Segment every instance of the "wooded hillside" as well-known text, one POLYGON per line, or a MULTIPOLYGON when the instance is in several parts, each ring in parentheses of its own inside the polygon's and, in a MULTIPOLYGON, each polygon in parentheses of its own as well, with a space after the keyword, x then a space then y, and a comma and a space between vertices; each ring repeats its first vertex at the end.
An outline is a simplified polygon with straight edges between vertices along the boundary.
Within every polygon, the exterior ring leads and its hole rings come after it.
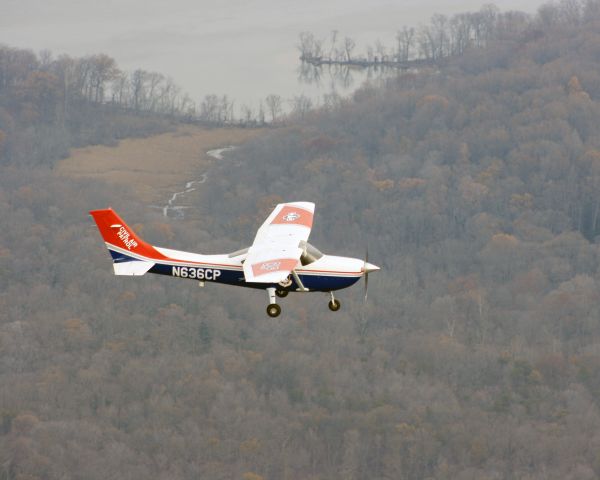
POLYGON ((223 479, 593 479, 600 476, 600 84, 600 2, 568 0, 542 7, 519 35, 472 47, 435 73, 412 73, 359 89, 350 100, 340 99, 232 152, 209 172, 197 207, 201 220, 168 221, 124 191, 115 191, 96 181, 63 181, 42 168, 33 172, 15 161, 0 170, 0 479, 116 478, 223 479), (311 242, 327 253, 361 256, 368 243, 370 260, 384 268, 371 277, 369 299, 364 310, 359 286, 341 293, 342 311, 330 313, 325 295, 289 295, 277 320, 265 317, 266 293, 152 277, 114 278, 107 253, 86 212, 111 204, 152 244, 208 253, 247 247, 271 206, 281 200, 312 200, 318 205, 311 242))

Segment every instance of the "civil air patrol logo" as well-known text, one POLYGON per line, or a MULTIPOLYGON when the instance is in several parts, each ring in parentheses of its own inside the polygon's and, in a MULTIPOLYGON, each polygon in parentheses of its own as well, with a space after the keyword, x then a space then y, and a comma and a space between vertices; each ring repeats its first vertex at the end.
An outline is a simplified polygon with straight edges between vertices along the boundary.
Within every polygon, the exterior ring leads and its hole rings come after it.
POLYGON ((260 268, 261 270, 270 271, 275 271, 279 269, 281 265, 281 262, 277 261, 273 261, 275 262, 266 262, 261 264, 260 268))
POLYGON ((299 214, 296 212, 290 212, 283 217, 283 220, 287 222, 292 222, 300 218, 300 214, 299 214))

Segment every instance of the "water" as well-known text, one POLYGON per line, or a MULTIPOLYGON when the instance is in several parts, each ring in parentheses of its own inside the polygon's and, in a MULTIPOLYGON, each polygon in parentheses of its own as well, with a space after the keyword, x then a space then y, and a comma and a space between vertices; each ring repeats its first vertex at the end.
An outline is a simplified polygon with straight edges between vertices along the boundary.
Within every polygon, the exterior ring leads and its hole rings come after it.
POLYGON ((162 208, 164 218, 170 216, 169 212, 173 212, 175 218, 182 219, 184 218, 184 210, 192 207, 188 206, 176 205, 178 198, 182 197, 196 190, 195 185, 199 185, 204 183, 207 179, 207 175, 203 174, 199 180, 189 181, 186 184, 184 190, 174 193, 168 201, 166 205, 158 208, 162 208))
MULTIPOLYGON (((0 43, 37 50, 48 49, 56 54, 65 53, 76 56, 98 53, 105 53, 115 58, 122 70, 131 71, 140 68, 168 75, 197 101, 209 94, 227 95, 234 100, 237 108, 246 105, 253 109, 269 94, 277 94, 287 101, 302 94, 317 100, 333 89, 342 94, 353 90, 365 80, 364 75, 355 72, 351 83, 343 85, 331 81, 326 77, 319 83, 299 82, 298 36, 301 31, 311 31, 324 40, 328 38, 332 30, 338 30, 340 37, 349 36, 357 41, 356 53, 365 51, 367 44, 373 45, 378 39, 389 46, 393 45, 395 32, 405 25, 417 27, 428 22, 433 13, 453 14, 457 12, 479 10, 484 0, 369 0, 228 0, 224 2, 204 0, 106 0, 99 2, 80 0, 0 0, 0 43)), ((539 0, 505 0, 497 3, 503 10, 516 9, 532 12, 543 2, 539 0)))
MULTIPOLYGON (((172 217, 178 219, 185 219, 185 210, 186 210, 192 207, 185 205, 177 205, 185 196, 197 190, 197 186, 205 183, 209 176, 204 172, 198 179, 186 182, 184 189, 173 194, 164 206, 159 206, 153 205, 150 207, 157 209, 161 209, 164 217, 172 217)), ((237 148, 234 146, 226 146, 221 148, 211 150, 206 152, 207 155, 218 160, 223 160, 226 153, 237 148)))

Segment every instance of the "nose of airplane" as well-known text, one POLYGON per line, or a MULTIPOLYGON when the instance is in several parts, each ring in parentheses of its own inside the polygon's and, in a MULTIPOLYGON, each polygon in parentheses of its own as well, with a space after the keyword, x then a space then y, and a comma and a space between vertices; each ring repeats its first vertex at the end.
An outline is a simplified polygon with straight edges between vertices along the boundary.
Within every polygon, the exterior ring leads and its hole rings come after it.
POLYGON ((364 267, 363 266, 365 273, 371 273, 380 270, 380 267, 377 266, 368 262, 365 262, 364 267))

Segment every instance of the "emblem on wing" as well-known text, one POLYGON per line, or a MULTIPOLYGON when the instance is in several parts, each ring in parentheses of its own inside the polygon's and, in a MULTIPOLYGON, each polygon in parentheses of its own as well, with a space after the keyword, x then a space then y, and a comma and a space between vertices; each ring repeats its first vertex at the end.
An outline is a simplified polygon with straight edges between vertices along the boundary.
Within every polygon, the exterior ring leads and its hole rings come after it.
POLYGON ((283 220, 287 222, 292 222, 300 218, 300 214, 294 211, 295 212, 291 212, 283 216, 283 220))
POLYGON ((260 268, 261 270, 270 271, 277 271, 280 267, 282 262, 278 261, 274 261, 272 262, 266 262, 261 264, 260 268))

